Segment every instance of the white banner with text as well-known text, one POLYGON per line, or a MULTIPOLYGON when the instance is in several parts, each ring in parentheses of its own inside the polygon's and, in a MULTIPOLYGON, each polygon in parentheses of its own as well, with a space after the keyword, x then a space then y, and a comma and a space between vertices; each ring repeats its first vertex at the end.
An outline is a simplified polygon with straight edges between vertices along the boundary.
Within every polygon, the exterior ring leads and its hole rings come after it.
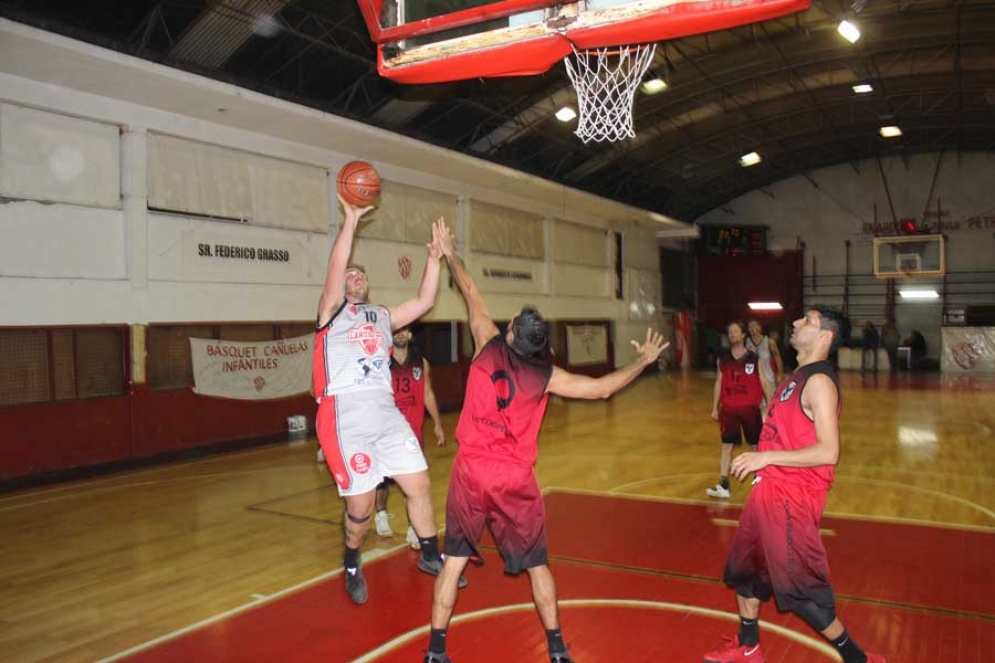
POLYGON ((310 392, 313 363, 312 347, 313 335, 294 338, 260 342, 243 342, 190 338, 195 394, 241 400, 261 400, 283 398, 310 392))

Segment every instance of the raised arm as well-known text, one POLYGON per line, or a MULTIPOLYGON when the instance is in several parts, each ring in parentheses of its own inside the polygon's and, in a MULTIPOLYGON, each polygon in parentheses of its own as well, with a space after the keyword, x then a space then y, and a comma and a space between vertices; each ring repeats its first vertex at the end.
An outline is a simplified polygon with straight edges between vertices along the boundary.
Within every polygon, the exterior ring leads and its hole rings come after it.
POLYGON ((656 362, 661 352, 669 346, 669 342, 665 342, 660 334, 648 328, 645 341, 642 345, 633 340, 632 344, 635 348, 638 355, 635 361, 600 378, 596 378, 575 374, 554 366, 546 391, 560 396, 583 399, 603 399, 609 397, 630 383, 648 366, 656 362))
POLYGON ((420 318, 431 309, 434 304, 438 291, 441 266, 440 260, 442 255, 437 236, 437 220, 432 229, 432 241, 426 245, 428 256, 422 279, 416 297, 399 305, 389 308, 392 330, 395 331, 408 325, 420 318))
POLYGON ((351 254, 355 231, 359 221, 366 213, 373 209, 372 206, 361 208, 356 207, 345 202, 340 195, 339 200, 345 212, 345 216, 332 247, 329 259, 324 288, 319 300, 317 315, 317 324, 319 328, 325 326, 342 303, 345 295, 346 270, 351 254))
POLYGON ((439 238, 441 251, 448 264, 454 280, 462 295, 467 308, 469 326, 475 342, 475 357, 487 342, 499 333, 497 328, 492 319, 477 285, 454 248, 452 233, 441 218, 436 223, 436 234, 439 238))
POLYGON ((425 384, 424 387, 424 404, 425 408, 433 422, 434 433, 436 437, 437 446, 443 446, 446 444, 445 433, 442 425, 436 397, 432 385, 430 365, 428 361, 423 359, 423 367, 425 384))
POLYGON ((801 400, 803 411, 814 421, 816 433, 816 443, 810 446, 791 450, 775 450, 741 454, 732 462, 731 474, 744 481, 748 475, 770 465, 803 468, 837 464, 839 457, 839 448, 838 389, 834 382, 825 374, 818 374, 813 376, 806 382, 801 400))

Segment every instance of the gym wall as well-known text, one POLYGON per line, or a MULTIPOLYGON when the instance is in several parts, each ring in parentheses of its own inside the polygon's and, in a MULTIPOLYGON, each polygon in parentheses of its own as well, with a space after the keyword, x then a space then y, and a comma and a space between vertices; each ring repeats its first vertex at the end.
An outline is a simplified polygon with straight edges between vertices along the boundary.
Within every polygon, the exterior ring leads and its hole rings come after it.
MULTIPOLYGON (((432 219, 446 215, 495 318, 508 320, 525 303, 535 304, 552 320, 609 324, 610 352, 590 354, 621 365, 632 359, 630 327, 662 326, 655 231, 681 225, 667 219, 377 129, 22 26, 13 26, 19 39, 62 63, 65 85, 0 73, 0 199, 0 362, 18 369, 4 372, 0 389, 0 479, 183 450, 281 432, 290 414, 314 414, 310 396, 248 404, 192 395, 184 372, 185 342, 190 335, 254 334, 261 329, 276 339, 286 328, 309 327, 325 275, 328 254, 340 217, 332 176, 342 164, 359 157, 374 161, 386 183, 380 209, 360 229, 352 258, 368 268, 374 300, 393 305, 413 296, 420 278, 432 219), (92 376, 95 365, 110 366, 112 390, 66 385, 67 362, 75 363, 74 377, 92 376), (614 258, 614 233, 623 235, 623 263, 618 270, 614 258), (17 387, 27 375, 36 380, 29 399, 17 387), (615 296, 615 271, 628 282, 621 300, 615 296), (116 341, 106 348, 89 341, 102 335, 116 341), (27 341, 34 354, 21 355, 27 341)), ((426 322, 464 320, 463 301, 444 279, 437 304, 426 322)), ((442 375, 458 398, 462 391, 459 363, 442 375)))
MULTIPOLYGON (((856 331, 867 318, 879 326, 884 320, 886 282, 873 277, 872 244, 874 235, 899 235, 904 221, 909 219, 926 232, 942 232, 946 237, 946 299, 935 302, 905 302, 898 297, 895 316, 903 338, 916 328, 926 336, 929 356, 938 356, 943 305, 995 304, 995 188, 991 186, 995 163, 995 153, 925 154, 868 161, 825 168, 810 174, 811 180, 798 176, 773 184, 764 192, 754 191, 700 217, 699 223, 722 225, 768 225, 768 248, 774 252, 804 247, 804 302, 842 306, 849 241, 849 309, 856 331)), ((943 280, 936 278, 909 279, 907 284, 944 290, 943 280)))

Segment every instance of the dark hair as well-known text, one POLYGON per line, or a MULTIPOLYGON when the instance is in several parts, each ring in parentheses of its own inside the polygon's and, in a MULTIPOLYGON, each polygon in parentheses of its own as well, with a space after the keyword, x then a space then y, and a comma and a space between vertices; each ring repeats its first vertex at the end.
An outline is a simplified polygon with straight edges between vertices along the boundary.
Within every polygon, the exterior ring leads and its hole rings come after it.
POLYGON ((729 326, 735 325, 739 327, 741 333, 745 335, 747 332, 747 328, 745 324, 740 320, 733 320, 727 323, 726 328, 731 327, 729 326))
POLYGON ((529 306, 522 308, 518 315, 513 320, 512 330, 514 338, 511 347, 519 354, 526 356, 537 356, 546 348, 548 341, 548 324, 536 308, 529 306))
POLYGON ((829 351, 830 355, 834 354, 842 344, 848 341, 850 334, 850 320, 840 311, 833 308, 822 306, 813 306, 808 309, 819 313, 820 317, 820 328, 832 332, 833 338, 829 351))

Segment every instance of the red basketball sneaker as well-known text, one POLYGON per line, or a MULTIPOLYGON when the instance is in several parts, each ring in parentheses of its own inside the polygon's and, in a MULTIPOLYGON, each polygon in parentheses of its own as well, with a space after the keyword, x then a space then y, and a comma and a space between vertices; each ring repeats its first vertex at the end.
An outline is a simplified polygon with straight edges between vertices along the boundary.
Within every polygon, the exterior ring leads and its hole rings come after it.
MULTIPOLYGON (((739 644, 738 634, 730 640, 725 648, 708 653, 704 657, 704 663, 764 663, 764 659, 762 651, 759 644, 747 647, 739 644)), ((871 663, 870 658, 867 663, 871 663)))

